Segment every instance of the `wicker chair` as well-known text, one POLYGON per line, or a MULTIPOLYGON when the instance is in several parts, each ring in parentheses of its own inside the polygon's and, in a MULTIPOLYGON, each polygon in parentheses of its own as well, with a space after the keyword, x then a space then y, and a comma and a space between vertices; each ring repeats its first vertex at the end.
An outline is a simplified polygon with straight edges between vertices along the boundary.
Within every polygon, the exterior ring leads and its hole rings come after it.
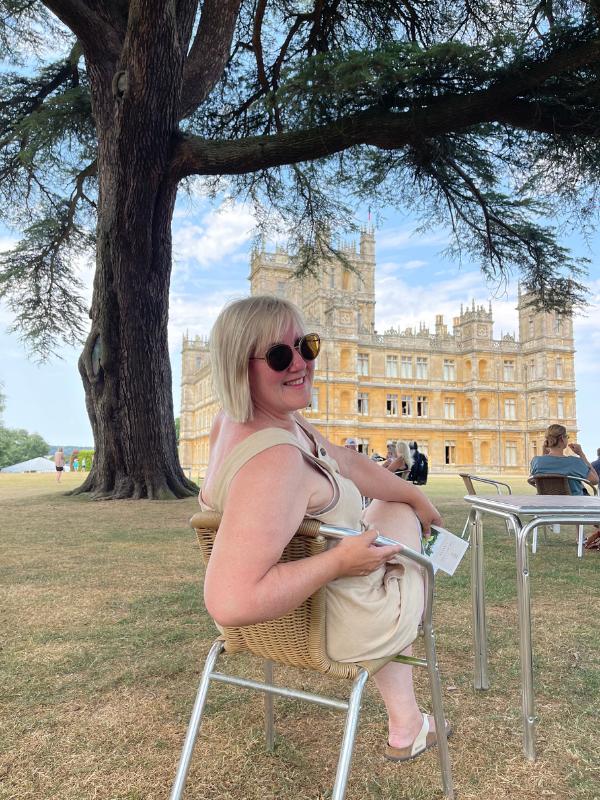
MULTIPOLYGON (((432 625, 433 569, 430 560, 407 547, 401 554, 423 565, 426 576, 426 600, 422 623, 426 659, 398 656, 361 663, 344 663, 333 661, 327 656, 325 642, 325 616, 326 594, 324 586, 297 608, 279 619, 242 627, 225 627, 222 635, 213 643, 205 663, 172 790, 169 800, 178 800, 182 797, 195 743, 202 717, 210 682, 217 681, 265 692, 265 732, 267 749, 274 749, 273 695, 297 698, 347 712, 334 787, 331 796, 332 800, 344 800, 364 686, 369 677, 392 659, 428 668, 434 716, 438 733, 438 749, 444 794, 450 798, 454 797, 444 718, 440 680, 432 625), (353 682, 348 702, 277 685, 273 682, 273 662, 311 670, 353 682), (259 682, 216 671, 216 661, 224 650, 228 653, 249 652, 263 659, 265 682, 259 682)), ((315 520, 305 520, 283 552, 282 561, 296 560, 320 553, 327 547, 327 538, 358 533, 322 524, 315 520)), ((190 522, 196 532, 205 564, 208 563, 220 521, 220 513, 200 512, 190 522)))
MULTIPOLYGON (((573 495, 572 491, 570 481, 577 481, 585 487, 588 494, 598 495, 596 487, 587 480, 578 476, 567 476, 560 474, 549 473, 545 474, 532 475, 528 479, 528 483, 536 488, 537 495, 573 495)), ((578 525, 578 557, 583 557, 584 539, 584 525, 578 525)), ((532 552, 535 553, 537 549, 537 529, 533 532, 532 543, 532 552)))

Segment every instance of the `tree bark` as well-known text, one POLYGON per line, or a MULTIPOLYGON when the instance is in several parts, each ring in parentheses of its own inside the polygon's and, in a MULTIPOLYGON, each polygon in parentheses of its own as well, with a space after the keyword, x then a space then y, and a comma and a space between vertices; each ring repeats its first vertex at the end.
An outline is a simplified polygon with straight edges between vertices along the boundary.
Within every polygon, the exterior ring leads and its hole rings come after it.
POLYGON ((178 459, 171 388, 172 383, 168 347, 168 310, 171 267, 171 224, 178 183, 170 177, 169 165, 173 133, 176 128, 184 55, 170 26, 176 27, 166 4, 163 20, 137 25, 127 37, 116 68, 88 62, 94 116, 98 135, 98 196, 96 269, 91 313, 91 329, 78 364, 86 393, 86 403, 94 434, 96 453, 91 472, 77 493, 90 492, 94 498, 162 499, 189 496, 198 488, 183 475, 178 459), (149 50, 144 39, 154 35, 153 47, 149 50))

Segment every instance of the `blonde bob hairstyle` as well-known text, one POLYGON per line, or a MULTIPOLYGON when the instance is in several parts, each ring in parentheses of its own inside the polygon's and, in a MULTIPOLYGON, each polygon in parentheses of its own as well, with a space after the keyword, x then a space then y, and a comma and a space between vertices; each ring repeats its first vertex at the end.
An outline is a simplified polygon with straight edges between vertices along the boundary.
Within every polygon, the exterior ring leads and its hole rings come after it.
POLYGON ((398 455, 399 456, 403 457, 408 466, 409 464, 410 466, 412 458, 409 446, 407 442, 402 440, 397 440, 396 447, 398 455))
POLYGON ((566 437, 567 432, 565 426, 558 424, 551 424, 546 431, 546 437, 544 441, 544 447, 552 448, 557 447, 561 438, 566 437))
POLYGON ((214 388, 223 409, 230 418, 241 423, 247 422, 253 418, 253 405, 248 377, 249 361, 252 356, 263 356, 269 346, 278 342, 290 325, 296 326, 301 333, 305 333, 305 324, 300 310, 289 301, 271 295, 258 295, 231 302, 222 310, 213 326, 210 337, 210 348, 213 382, 214 388))

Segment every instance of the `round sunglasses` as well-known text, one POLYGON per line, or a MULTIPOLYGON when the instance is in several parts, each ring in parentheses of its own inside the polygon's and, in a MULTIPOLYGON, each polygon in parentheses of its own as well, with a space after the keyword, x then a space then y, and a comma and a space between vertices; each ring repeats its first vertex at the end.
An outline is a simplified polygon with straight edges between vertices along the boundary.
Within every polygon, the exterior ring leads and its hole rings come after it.
POLYGON ((316 359, 320 351, 320 347, 321 343, 319 335, 315 333, 309 333, 295 340, 293 348, 289 345, 284 343, 277 343, 272 345, 267 351, 264 357, 251 357, 251 360, 265 360, 268 366, 273 370, 278 372, 283 371, 289 367, 293 360, 293 349, 297 350, 303 359, 308 362, 316 359))

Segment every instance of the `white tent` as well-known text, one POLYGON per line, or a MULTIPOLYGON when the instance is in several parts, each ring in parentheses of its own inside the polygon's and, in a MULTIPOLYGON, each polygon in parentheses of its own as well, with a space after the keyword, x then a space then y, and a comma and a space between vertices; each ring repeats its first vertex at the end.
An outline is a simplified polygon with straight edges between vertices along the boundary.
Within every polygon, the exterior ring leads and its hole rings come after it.
POLYGON ((43 457, 37 457, 2 469, 1 468, 0 472, 14 473, 35 472, 53 472, 56 470, 53 462, 47 458, 43 457))

